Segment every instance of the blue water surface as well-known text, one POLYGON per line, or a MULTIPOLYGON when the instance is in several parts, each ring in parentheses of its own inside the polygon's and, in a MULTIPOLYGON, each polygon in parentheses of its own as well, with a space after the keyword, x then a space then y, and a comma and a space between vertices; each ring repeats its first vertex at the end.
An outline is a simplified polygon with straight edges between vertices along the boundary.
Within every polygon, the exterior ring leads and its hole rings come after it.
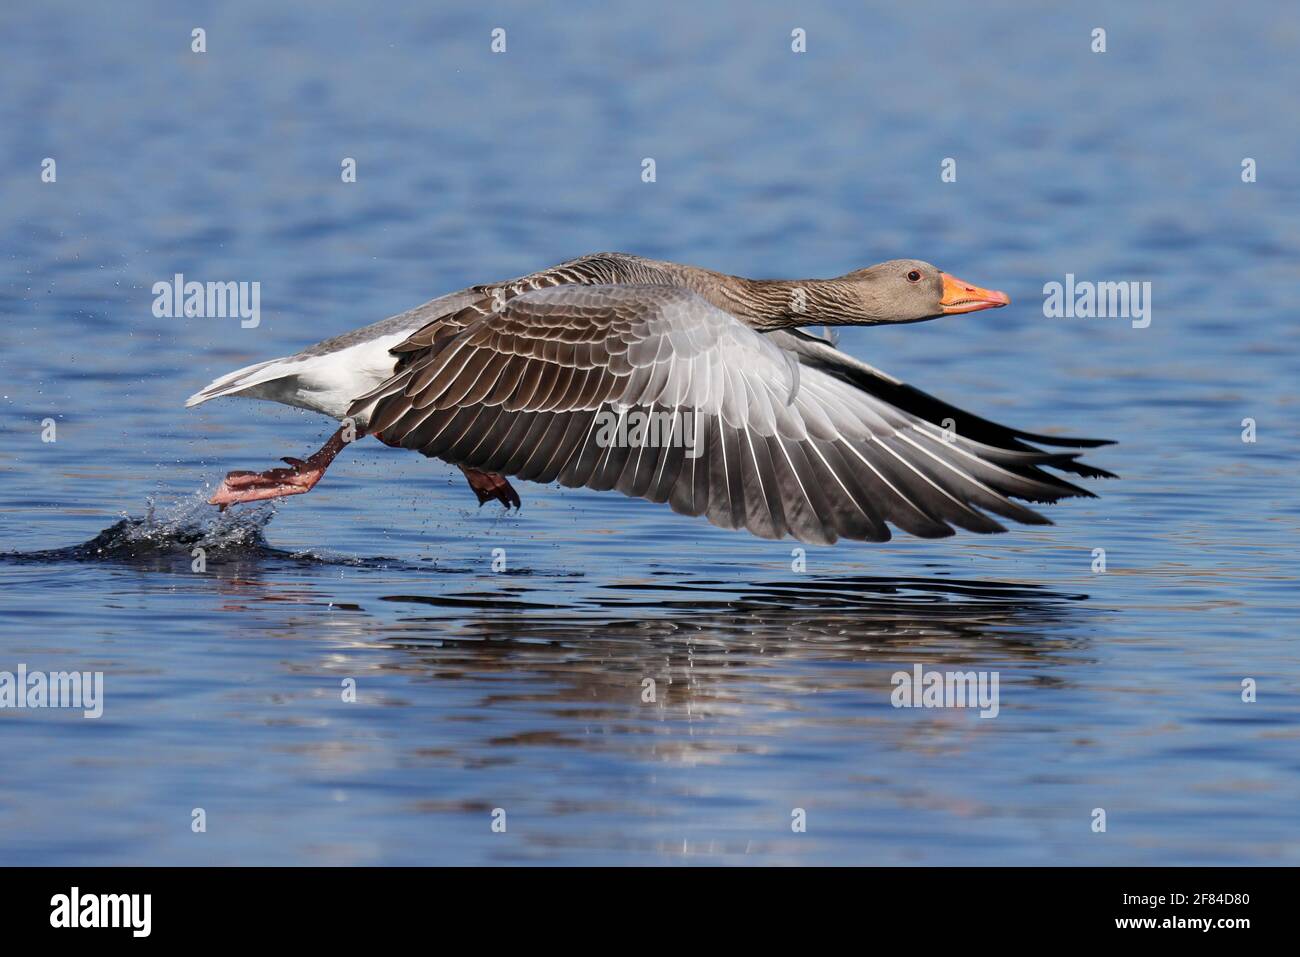
POLYGON ((1279 3, 902 4, 656 3, 4 4, 0 24, 0 669, 103 671, 104 714, 0 709, 0 864, 1300 864, 1300 672, 1296 572, 1300 258, 1298 11, 1279 3), (841 348, 965 408, 1027 429, 1117 439, 1089 459, 1121 476, 1050 510, 1055 526, 805 550, 727 532, 618 495, 521 485, 522 512, 480 507, 455 469, 368 441, 347 450, 311 495, 216 515, 202 502, 222 473, 314 450, 333 424, 307 412, 231 398, 186 411, 183 399, 219 374, 407 309, 435 295, 611 248, 752 276, 827 277, 892 257, 920 257, 1013 297, 1011 308, 912 326, 844 330, 841 348), (999 674, 1000 714, 891 707, 891 675, 915 666, 999 674), (1151 282, 1152 323, 1044 317, 1042 285, 1065 278, 1151 282), (173 277, 260 282, 262 321, 154 317, 152 284, 173 277), (357 182, 341 182, 343 158, 356 159, 357 182), (191 52, 193 28, 205 29, 207 53, 191 52))

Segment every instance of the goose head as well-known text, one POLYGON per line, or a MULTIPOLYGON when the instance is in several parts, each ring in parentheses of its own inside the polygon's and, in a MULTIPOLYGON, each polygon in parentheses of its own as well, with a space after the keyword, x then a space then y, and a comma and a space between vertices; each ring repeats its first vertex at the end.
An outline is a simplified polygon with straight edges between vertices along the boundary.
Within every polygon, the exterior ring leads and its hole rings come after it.
POLYGON ((927 262, 913 259, 897 259, 856 271, 834 280, 848 296, 856 308, 847 310, 842 322, 846 324, 889 324, 918 322, 949 315, 969 313, 1008 305, 1011 301, 1005 293, 980 287, 952 275, 927 262))

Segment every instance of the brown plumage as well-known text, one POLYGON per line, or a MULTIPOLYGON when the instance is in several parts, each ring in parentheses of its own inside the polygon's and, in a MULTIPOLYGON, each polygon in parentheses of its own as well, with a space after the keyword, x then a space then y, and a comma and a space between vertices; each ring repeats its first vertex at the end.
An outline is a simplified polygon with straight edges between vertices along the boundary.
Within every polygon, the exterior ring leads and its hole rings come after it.
MULTIPOLYGON (((1077 461, 1077 454, 1044 452, 1031 442, 1088 448, 1104 442, 1026 434, 963 412, 853 359, 799 326, 908 322, 1006 304, 1006 296, 966 284, 921 261, 898 260, 828 280, 749 280, 688 266, 617 254, 596 254, 507 282, 476 286, 276 363, 255 366, 245 380, 233 373, 194 398, 241 393, 312 407, 352 421, 389 444, 410 448, 462 467, 479 497, 519 501, 508 483, 494 484, 493 475, 623 492, 767 538, 886 540, 892 526, 926 538, 952 534, 954 526, 978 532, 1004 531, 992 514, 1032 525, 1048 521, 1014 499, 1043 503, 1091 493, 1044 470, 1049 467, 1091 477, 1110 474, 1077 461), (346 366, 350 388, 363 364, 374 385, 339 409, 336 366, 346 366), (649 423, 640 435, 629 425, 649 423)), ((245 490, 230 501, 274 496, 245 490)))

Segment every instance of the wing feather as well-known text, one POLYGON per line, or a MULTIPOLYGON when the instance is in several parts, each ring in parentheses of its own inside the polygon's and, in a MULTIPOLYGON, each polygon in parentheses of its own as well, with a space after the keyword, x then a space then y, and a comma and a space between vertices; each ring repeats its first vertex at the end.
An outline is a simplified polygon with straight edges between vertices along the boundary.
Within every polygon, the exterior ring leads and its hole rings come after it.
POLYGON ((476 302, 444 333, 421 330, 393 351, 400 359, 393 377, 354 403, 356 409, 373 405, 372 429, 382 429, 385 440, 461 465, 535 481, 624 492, 766 538, 790 536, 812 543, 889 539, 890 525, 925 538, 952 535, 954 526, 982 533, 1005 530, 991 515, 1037 525, 1047 520, 1012 498, 1048 502, 1087 492, 1042 469, 1073 465, 1075 453, 1045 453, 1018 440, 999 444, 943 433, 930 418, 897 406, 814 362, 800 366, 775 337, 757 333, 692 291, 672 285, 540 285, 491 308, 476 302))

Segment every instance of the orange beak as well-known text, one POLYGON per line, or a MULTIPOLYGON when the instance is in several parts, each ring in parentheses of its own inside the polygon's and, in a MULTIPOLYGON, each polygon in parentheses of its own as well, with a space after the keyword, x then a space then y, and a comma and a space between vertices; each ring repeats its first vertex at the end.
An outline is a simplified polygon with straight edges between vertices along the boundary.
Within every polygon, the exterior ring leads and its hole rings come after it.
POLYGON ((940 303, 943 314, 957 314, 973 312, 1008 305, 1011 301, 1005 293, 975 286, 946 273, 941 273, 943 281, 943 293, 940 303))

